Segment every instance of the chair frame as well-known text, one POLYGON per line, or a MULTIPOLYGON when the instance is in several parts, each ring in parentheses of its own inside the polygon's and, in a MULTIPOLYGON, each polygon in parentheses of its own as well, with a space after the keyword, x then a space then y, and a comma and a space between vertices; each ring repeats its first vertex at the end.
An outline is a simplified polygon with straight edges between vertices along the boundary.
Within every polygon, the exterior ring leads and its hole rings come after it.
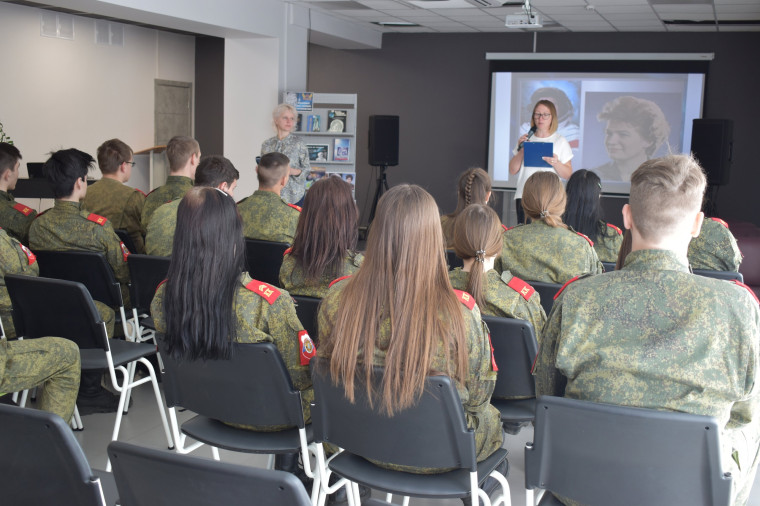
POLYGON ((698 275, 711 278, 732 281, 734 280, 743 283, 744 281, 743 274, 739 272, 731 271, 720 271, 701 269, 692 269, 692 273, 698 275))
POLYGON ((285 251, 291 246, 287 243, 282 243, 249 238, 245 238, 246 260, 247 270, 252 278, 275 286, 280 287, 279 277, 279 273, 285 251))
MULTIPOLYGON (((165 257, 137 254, 131 254, 128 258, 128 264, 130 272, 130 295, 132 307, 132 326, 136 329, 135 336, 136 342, 143 342, 150 341, 157 346, 155 327, 150 316, 150 306, 154 295, 159 284, 166 279, 169 267, 171 261, 169 257, 165 257), (140 315, 148 315, 141 318, 140 315)), ((159 368, 163 371, 163 363, 160 354, 157 354, 159 368)))

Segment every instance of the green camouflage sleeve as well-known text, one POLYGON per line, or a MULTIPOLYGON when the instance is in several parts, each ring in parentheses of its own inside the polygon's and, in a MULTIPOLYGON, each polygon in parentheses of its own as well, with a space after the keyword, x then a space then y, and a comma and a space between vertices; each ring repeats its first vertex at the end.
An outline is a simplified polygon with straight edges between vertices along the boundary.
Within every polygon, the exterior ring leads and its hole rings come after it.
POLYGON ((495 385, 497 373, 493 368, 491 348, 487 328, 481 318, 480 310, 477 305, 470 311, 464 308, 463 314, 467 332, 467 341, 469 361, 469 376, 465 384, 468 391, 468 399, 464 403, 465 409, 475 412, 482 412, 489 404, 495 385))
POLYGON ((311 387, 312 383, 309 371, 308 362, 302 366, 301 357, 302 353, 299 333, 305 332, 296 314, 292 298, 287 291, 283 291, 271 308, 271 313, 269 321, 269 329, 275 344, 280 352, 296 389, 303 390, 311 387))
POLYGON ((562 293, 555 301, 546 323, 541 332, 541 339, 538 354, 533 369, 536 385, 536 395, 564 396, 566 379, 556 367, 556 360, 561 330, 562 304, 562 293))
POLYGON ((146 232, 141 223, 142 211, 145 199, 144 195, 139 191, 135 190, 127 201, 124 210, 124 220, 127 232, 138 250, 134 253, 145 254, 144 236, 146 232))
POLYGON ((108 263, 112 268, 116 278, 121 284, 129 284, 129 272, 125 252, 122 248, 122 244, 114 230, 109 220, 100 229, 101 239, 108 263))

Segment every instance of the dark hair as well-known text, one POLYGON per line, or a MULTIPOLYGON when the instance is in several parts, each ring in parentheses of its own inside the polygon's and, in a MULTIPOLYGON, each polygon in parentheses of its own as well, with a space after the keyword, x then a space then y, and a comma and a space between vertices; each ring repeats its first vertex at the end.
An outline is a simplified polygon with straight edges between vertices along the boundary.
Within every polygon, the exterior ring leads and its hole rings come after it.
POLYGON ((79 179, 86 177, 95 160, 88 154, 75 148, 71 148, 50 153, 50 157, 43 165, 43 175, 51 182, 55 198, 65 198, 73 194, 75 182, 79 179))
POLYGON ((239 172, 227 158, 219 155, 210 155, 202 158, 196 170, 195 177, 195 186, 202 186, 215 188, 225 181, 230 186, 234 181, 239 179, 239 172))
POLYGON ((257 176, 260 186, 266 188, 271 188, 288 173, 288 167, 290 163, 290 159, 284 154, 277 152, 271 152, 262 156, 257 167, 257 176))
POLYGON ((97 148, 97 157, 99 168, 103 174, 111 174, 116 173, 120 165, 130 160, 133 153, 132 149, 125 143, 118 139, 110 139, 97 148))
POLYGON ((344 259, 348 251, 354 250, 357 242, 358 228, 358 210, 352 197, 350 185, 338 177, 321 178, 311 186, 306 194, 302 211, 298 221, 291 254, 301 266, 307 283, 317 283, 324 274, 334 279, 343 275, 344 259))
POLYGON ((8 170, 13 170, 17 161, 19 161, 22 157, 20 151, 14 145, 4 142, 0 142, 0 177, 8 170))
POLYGON ((626 229, 624 233, 622 242, 619 250, 615 269, 618 270, 622 269, 625 263, 626 258, 630 253, 632 249, 632 234, 630 229, 626 229))
POLYGON ((564 223, 592 239, 614 233, 603 221, 603 211, 601 205, 601 180, 596 173, 585 169, 581 169, 572 173, 566 185, 567 203, 563 219, 564 223))
POLYGON ((200 152, 200 147, 198 141, 192 137, 182 136, 176 136, 171 138, 166 147, 166 153, 169 164, 170 172, 175 172, 181 169, 185 166, 192 155, 200 152))
POLYGON ((207 187, 194 187, 187 193, 178 206, 176 228, 173 244, 171 263, 165 288, 164 305, 166 328, 167 351, 175 358, 188 360, 230 358, 236 334, 235 296, 245 264, 245 252, 241 221, 234 200, 219 190, 207 187))

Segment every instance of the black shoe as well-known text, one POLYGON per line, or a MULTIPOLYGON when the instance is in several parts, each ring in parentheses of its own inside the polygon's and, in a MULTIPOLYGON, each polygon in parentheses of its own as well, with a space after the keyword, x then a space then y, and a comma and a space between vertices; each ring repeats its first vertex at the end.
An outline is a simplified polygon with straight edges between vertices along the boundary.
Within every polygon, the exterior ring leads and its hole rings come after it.
MULTIPOLYGON (((107 390, 102 388, 94 392, 80 391, 76 402, 79 414, 83 416, 95 413, 111 413, 117 411, 119 403, 119 396, 113 394, 107 390)), ((131 407, 132 403, 132 399, 130 398, 129 406, 131 407)))
MULTIPOLYGON (((334 493, 328 496, 327 499, 326 504, 340 504, 347 503, 347 496, 346 487, 344 486, 334 493)), ((360 484, 359 487, 360 498, 363 500, 371 496, 371 489, 368 487, 360 484)), ((330 475, 329 485, 332 485, 340 479, 335 473, 330 475)))
MULTIPOLYGON (((500 484, 496 479, 489 476, 480 488, 490 497, 493 492, 498 488, 500 484)), ((495 470, 501 474, 506 478, 508 475, 508 460, 505 460, 497 466, 495 470)), ((462 498, 463 506, 471 506, 471 495, 462 498)))

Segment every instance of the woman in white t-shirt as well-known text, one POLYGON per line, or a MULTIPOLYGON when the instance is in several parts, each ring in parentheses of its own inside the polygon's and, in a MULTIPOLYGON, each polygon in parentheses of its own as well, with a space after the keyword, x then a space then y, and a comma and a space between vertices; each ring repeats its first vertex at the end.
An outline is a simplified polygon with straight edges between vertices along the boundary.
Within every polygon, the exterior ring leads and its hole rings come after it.
POLYGON ((556 109, 553 103, 548 100, 540 100, 535 105, 531 119, 531 127, 536 129, 534 135, 530 138, 530 142, 548 142, 553 143, 553 157, 542 157, 544 161, 550 164, 551 168, 533 167, 524 167, 524 152, 521 145, 528 140, 528 133, 522 135, 518 140, 518 145, 513 152, 513 156, 509 163, 510 175, 518 174, 515 198, 518 223, 525 223, 524 214, 521 202, 524 184, 531 175, 537 172, 554 170, 563 179, 568 179, 572 173, 572 167, 571 160, 573 156, 572 150, 567 140, 557 133, 558 123, 556 109))

